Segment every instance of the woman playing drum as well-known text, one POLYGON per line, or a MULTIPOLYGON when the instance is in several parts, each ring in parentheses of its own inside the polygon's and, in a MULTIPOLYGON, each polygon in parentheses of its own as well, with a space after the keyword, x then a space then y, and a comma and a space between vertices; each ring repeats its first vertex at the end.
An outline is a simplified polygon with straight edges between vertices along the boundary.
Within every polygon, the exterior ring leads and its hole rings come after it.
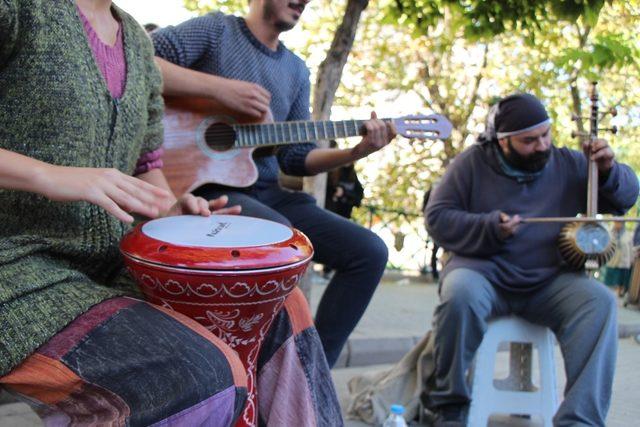
MULTIPOLYGON (((136 291, 132 281, 124 272, 117 245, 135 214, 151 217, 191 213, 207 216, 214 212, 237 213, 237 208, 224 209, 225 199, 208 202, 191 196, 174 199, 161 172, 159 147, 162 142, 160 76, 153 63, 153 50, 143 30, 131 17, 106 0, 49 1, 37 0, 4 0, 0 2, 0 242, 0 385, 32 405, 47 424, 66 425, 91 424, 110 425, 231 425, 243 408, 246 394, 246 375, 235 353, 209 331, 186 317, 132 298, 136 291)), ((325 360, 307 310, 298 293, 293 293, 276 319, 260 354, 258 385, 282 397, 260 407, 260 416, 266 424, 288 425, 287 416, 302 424, 335 425, 342 422, 325 360)))

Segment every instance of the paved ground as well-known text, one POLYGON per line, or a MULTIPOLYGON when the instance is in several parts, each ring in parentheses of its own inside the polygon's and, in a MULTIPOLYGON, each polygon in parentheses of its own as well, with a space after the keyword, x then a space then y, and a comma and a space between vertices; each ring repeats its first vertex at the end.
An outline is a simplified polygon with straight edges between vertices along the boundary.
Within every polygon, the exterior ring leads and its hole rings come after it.
MULTIPOLYGON (((437 302, 437 289, 435 285, 404 278, 393 278, 389 276, 376 293, 369 308, 354 332, 341 360, 342 368, 334 369, 333 375, 343 408, 348 398, 347 381, 355 375, 387 368, 412 346, 416 338, 422 336, 430 327, 433 310, 437 302)), ((612 404, 607 425, 614 427, 626 427, 640 424, 640 405, 635 403, 639 398, 640 372, 640 346, 631 338, 621 338, 612 404)), ((2 405, 0 397, 0 427, 34 427, 42 425, 33 412, 24 404, 14 403, 2 405)), ((626 309, 621 307, 619 311, 619 321, 623 335, 634 335, 640 333, 640 311, 635 308, 626 309)), ((527 426, 536 424, 504 417, 492 420, 491 426, 527 426)), ((315 308, 324 289, 324 282, 318 279, 312 290, 311 305, 315 308)), ((507 356, 504 352, 496 368, 497 375, 506 375, 507 356)), ((558 353, 558 388, 560 396, 564 380, 564 374, 558 353)), ((357 427, 367 425, 349 420, 346 426, 357 427)))
MULTIPOLYGON (((375 340, 384 349, 386 343, 395 341, 379 339, 385 337, 421 336, 430 327, 433 310, 437 302, 437 288, 434 284, 414 283, 401 279, 385 282, 376 292, 370 306, 352 336, 352 340, 375 340)), ((633 306, 623 309, 621 300, 618 315, 621 333, 630 337, 620 338, 616 374, 614 382, 612 403, 607 422, 607 427, 626 427, 640 425, 640 406, 635 402, 639 399, 640 373, 640 345, 632 338, 640 332, 640 310, 633 306)), ((392 364, 385 364, 334 369, 333 376, 342 406, 346 407, 348 400, 347 382, 353 377, 360 374, 389 368, 392 364)), ((515 427, 540 425, 538 423, 505 417, 492 417, 490 427, 511 426, 515 427)), ((565 380, 561 355, 556 348, 556 361, 558 380, 558 395, 562 396, 565 380)), ((496 368, 496 378, 506 377, 508 370, 508 353, 501 353, 496 368)), ((312 294, 312 307, 316 307, 324 285, 315 285, 312 294)), ((363 427, 368 425, 354 420, 347 420, 347 427, 363 427)), ((396 344, 402 344, 400 340, 395 340, 396 344)), ((534 382, 538 374, 534 371, 534 382)))
MULTIPOLYGON (((418 338, 423 336, 427 330, 431 329, 431 318, 438 301, 437 286, 419 278, 403 278, 391 279, 387 277, 376 292, 367 310, 351 336, 337 367, 345 367, 345 358, 348 359, 346 365, 348 367, 395 362, 412 347, 418 338)), ((635 306, 623 307, 621 300, 618 312, 619 333, 623 338, 640 334, 640 310, 635 306)), ((312 288, 311 301, 312 310, 315 310, 325 287, 325 282, 319 279, 312 288)))
MULTIPOLYGON (((619 341, 619 352, 613 388, 613 398, 607 421, 607 427, 628 427, 640 425, 640 407, 637 403, 639 394, 640 376, 640 370, 637 366, 640 362, 640 345, 631 338, 624 338, 619 341)), ((332 372, 342 407, 346 407, 349 395, 347 385, 348 381, 356 375, 388 369, 391 364, 361 367, 337 369, 332 372)), ((540 425, 537 423, 503 417, 493 417, 489 427, 508 426, 518 427, 540 425)), ((556 351, 556 361, 558 380, 558 395, 561 396, 565 381, 564 372, 562 368, 562 360, 558 351, 556 351)), ((506 353, 500 353, 495 376, 501 378, 507 375, 508 358, 506 353)), ((369 425, 364 423, 351 420, 347 420, 346 427, 364 427, 369 425)), ((534 383, 538 372, 533 372, 534 383)))

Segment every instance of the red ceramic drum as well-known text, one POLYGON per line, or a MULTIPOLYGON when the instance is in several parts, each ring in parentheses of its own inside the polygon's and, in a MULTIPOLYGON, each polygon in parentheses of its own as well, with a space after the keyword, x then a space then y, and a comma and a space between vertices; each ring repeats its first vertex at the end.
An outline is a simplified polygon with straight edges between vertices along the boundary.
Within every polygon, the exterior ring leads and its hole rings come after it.
POLYGON ((127 267, 150 302, 178 311, 196 320, 222 339, 238 353, 247 370, 248 380, 248 400, 237 426, 253 426, 257 425, 256 367, 259 348, 273 320, 287 297, 304 273, 314 252, 308 238, 298 231, 275 222, 244 216, 213 215, 209 217, 193 216, 179 216, 156 219, 137 226, 122 239, 121 248, 127 267))

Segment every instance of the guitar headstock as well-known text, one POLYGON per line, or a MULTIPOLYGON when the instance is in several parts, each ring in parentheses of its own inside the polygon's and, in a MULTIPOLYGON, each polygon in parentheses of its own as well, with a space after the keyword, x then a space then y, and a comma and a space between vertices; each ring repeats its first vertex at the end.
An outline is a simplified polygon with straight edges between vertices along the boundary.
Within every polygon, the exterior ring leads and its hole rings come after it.
POLYGON ((398 134, 410 139, 445 139, 449 137, 452 129, 452 125, 446 117, 438 114, 433 114, 429 115, 410 115, 398 118, 393 120, 398 134))

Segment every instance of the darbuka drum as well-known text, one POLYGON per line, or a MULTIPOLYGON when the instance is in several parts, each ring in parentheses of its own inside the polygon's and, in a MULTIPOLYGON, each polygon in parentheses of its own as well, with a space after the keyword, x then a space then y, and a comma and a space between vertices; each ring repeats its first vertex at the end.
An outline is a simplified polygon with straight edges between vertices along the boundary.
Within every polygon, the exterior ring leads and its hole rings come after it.
POLYGON ((156 219, 137 226, 122 239, 121 248, 127 267, 150 302, 178 311, 198 321, 223 340, 238 353, 247 371, 248 379, 248 400, 237 426, 253 426, 257 425, 256 367, 260 346, 272 322, 289 294, 298 283, 313 256, 313 249, 308 239, 299 231, 271 221, 241 216, 213 215, 209 217, 193 216, 181 216, 156 219))

